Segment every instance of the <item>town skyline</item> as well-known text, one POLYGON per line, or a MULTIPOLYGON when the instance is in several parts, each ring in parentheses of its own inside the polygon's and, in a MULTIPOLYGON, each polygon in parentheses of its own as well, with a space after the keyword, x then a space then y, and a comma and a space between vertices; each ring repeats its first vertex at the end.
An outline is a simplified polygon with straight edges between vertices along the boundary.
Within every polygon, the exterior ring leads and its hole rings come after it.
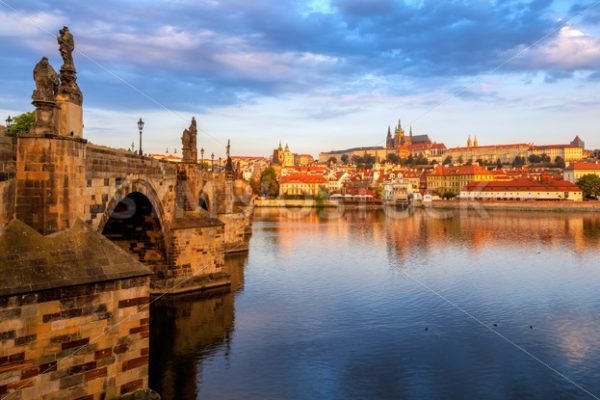
POLYGON ((354 1, 316 1, 270 7, 263 1, 253 5, 214 3, 146 4, 145 10, 124 5, 121 15, 112 19, 76 3, 48 7, 32 1, 4 2, 0 6, 3 70, 4 95, 0 96, 0 112, 4 117, 33 109, 27 100, 32 89, 28 68, 54 39, 54 26, 69 25, 78 36, 77 47, 82 73, 78 80, 86 95, 85 134, 94 143, 127 148, 136 138, 136 120, 144 117, 147 149, 152 153, 180 147, 179 136, 193 115, 198 120, 199 146, 222 157, 227 139, 231 139, 233 154, 264 155, 280 140, 300 152, 313 154, 338 148, 385 145, 381 134, 400 117, 419 134, 427 134, 450 147, 463 146, 467 135, 478 136, 480 143, 497 144, 524 142, 540 144, 567 143, 578 134, 591 149, 600 147, 594 110, 600 105, 596 92, 600 53, 599 31, 594 22, 599 13, 591 2, 559 2, 496 5, 483 2, 481 7, 462 3, 446 8, 424 3, 380 1, 366 12, 354 1), (468 37, 478 31, 490 37, 474 44, 468 37), (379 46, 369 47, 369 34, 377 38, 379 46), (274 20, 272 28, 258 23, 266 18, 274 20), (236 7, 237 15, 227 14, 236 7))

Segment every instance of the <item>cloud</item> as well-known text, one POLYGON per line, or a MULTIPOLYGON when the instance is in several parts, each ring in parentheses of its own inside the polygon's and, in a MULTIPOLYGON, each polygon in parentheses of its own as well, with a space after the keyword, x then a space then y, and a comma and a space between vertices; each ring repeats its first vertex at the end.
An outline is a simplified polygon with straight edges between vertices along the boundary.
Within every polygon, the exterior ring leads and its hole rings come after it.
POLYGON ((556 37, 530 50, 525 51, 519 64, 523 68, 527 68, 552 71, 556 72, 582 70, 596 70, 600 68, 600 40, 579 30, 569 26, 564 26, 556 37))
MULTIPOLYGON (((22 0, 17 12, 0 10, 0 36, 9 39, 0 44, 0 52, 8 50, 33 66, 39 56, 49 53, 55 64, 58 55, 53 34, 62 24, 68 24, 75 35, 80 82, 89 102, 98 107, 140 108, 153 103, 137 92, 143 92, 168 107, 195 110, 253 101, 260 96, 377 94, 399 96, 426 94, 444 88, 456 97, 493 99, 492 95, 470 87, 466 90, 456 83, 459 79, 484 75, 542 37, 548 36, 549 41, 504 67, 501 73, 529 73, 534 70, 547 71, 548 81, 560 76, 559 71, 595 67, 598 56, 598 39, 572 27, 558 31, 559 22, 551 1, 480 1, 464 0, 440 1, 346 0, 277 1, 257 0, 150 2, 120 2, 108 0, 100 7, 72 0, 50 7, 31 0, 22 0), (119 13, 105 14, 107 8, 120 9, 119 13)), ((330 112, 311 114, 323 116, 357 108, 351 106, 330 112)), ((23 79, 11 68, 8 79, 23 79)), ((23 93, 29 97, 30 81, 23 93)))

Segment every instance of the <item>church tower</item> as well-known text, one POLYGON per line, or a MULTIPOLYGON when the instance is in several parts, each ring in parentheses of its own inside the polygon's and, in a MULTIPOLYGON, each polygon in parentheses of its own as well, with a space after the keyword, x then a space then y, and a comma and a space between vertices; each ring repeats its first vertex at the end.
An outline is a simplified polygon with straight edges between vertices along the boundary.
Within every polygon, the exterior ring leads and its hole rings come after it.
POLYGON ((473 144, 474 147, 478 147, 479 145, 479 144, 477 136, 475 136, 473 144))
POLYGON ((395 130, 395 133, 393 141, 394 141, 394 147, 398 147, 404 145, 405 143, 404 132, 402 128, 401 121, 399 118, 398 123, 398 124, 395 130))
POLYGON ((388 128, 386 142, 386 147, 387 149, 391 149, 394 148, 392 135, 391 134, 391 130, 389 125, 388 128))
POLYGON ((467 143, 467 147, 473 147, 473 142, 470 134, 468 137, 467 143))

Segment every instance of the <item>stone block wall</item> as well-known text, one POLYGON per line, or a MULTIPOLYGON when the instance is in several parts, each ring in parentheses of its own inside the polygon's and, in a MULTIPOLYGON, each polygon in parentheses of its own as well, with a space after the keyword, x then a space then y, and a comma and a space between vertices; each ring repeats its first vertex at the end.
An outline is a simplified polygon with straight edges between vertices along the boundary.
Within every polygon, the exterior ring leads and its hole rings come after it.
POLYGON ((172 163, 141 157, 130 152, 91 144, 87 144, 86 160, 85 193, 83 198, 85 215, 81 217, 93 226, 99 228, 111 214, 109 208, 133 191, 140 191, 152 201, 166 230, 176 214, 176 192, 177 166, 172 163))
POLYGON ((224 231, 224 249, 226 253, 231 253, 243 251, 248 251, 247 231, 247 227, 249 223, 247 215, 241 211, 237 213, 219 214, 219 219, 225 224, 224 231))
POLYGON ((205 226, 187 229, 174 229, 171 246, 174 248, 173 252, 176 256, 173 261, 173 272, 179 277, 186 277, 192 275, 203 275, 222 271, 224 266, 224 257, 222 244, 224 226, 205 226))
POLYGON ((15 214, 17 218, 44 234, 56 232, 70 227, 83 212, 82 196, 85 171, 85 141, 78 139, 51 137, 21 136, 17 140, 16 175, 17 185, 15 214))
POLYGON ((118 398, 122 395, 147 387, 149 343, 149 277, 136 277, 31 293, 0 298, 0 399, 78 399, 93 400, 118 398))
POLYGON ((16 154, 15 147, 15 139, 10 137, 0 137, 0 226, 4 225, 14 217, 15 207, 16 186, 15 173, 16 154))

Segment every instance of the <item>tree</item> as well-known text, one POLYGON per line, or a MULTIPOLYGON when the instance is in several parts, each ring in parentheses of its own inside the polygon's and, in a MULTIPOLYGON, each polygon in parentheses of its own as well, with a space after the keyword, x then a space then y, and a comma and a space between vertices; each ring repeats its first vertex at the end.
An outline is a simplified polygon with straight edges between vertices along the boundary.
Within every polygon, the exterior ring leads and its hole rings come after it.
POLYGON ((452 156, 449 155, 443 160, 442 164, 444 165, 448 165, 452 164, 452 156))
POLYGON ((586 198, 598 198, 600 195, 600 177, 596 175, 592 174, 588 174, 583 176, 576 182, 578 186, 582 189, 583 193, 586 198))
POLYGON ((528 158, 528 162, 531 164, 537 164, 541 162, 541 157, 535 154, 531 154, 528 158))
POLYGON ((249 182, 250 187, 251 187, 254 194, 260 194, 260 187, 257 181, 253 178, 251 178, 249 182))
POLYGON ((329 158, 328 161, 329 164, 337 164, 337 158, 333 156, 329 158))
POLYGON ((558 168, 565 168, 565 162, 563 158, 559 156, 558 155, 555 159, 555 167, 558 168))
POLYGON ((6 134, 16 134, 14 135, 24 134, 28 133, 30 128, 35 121, 35 112, 32 111, 18 115, 13 119, 11 126, 6 129, 6 134))
POLYGON ((364 157, 364 162, 365 166, 367 169, 371 169, 376 162, 377 161, 375 157, 376 156, 366 154, 364 157))
POLYGON ((464 163, 464 158, 461 154, 461 157, 460 155, 457 161, 459 165, 465 164, 464 163))
POLYGON ((361 157, 357 155, 353 155, 355 156, 352 156, 352 163, 357 166, 362 165, 364 163, 364 159, 361 157))
POLYGON ((543 163, 549 163, 551 162, 551 158, 545 153, 543 153, 540 157, 540 161, 543 163))
POLYGON ((526 160, 525 157, 521 156, 516 156, 512 163, 512 166, 515 167, 521 167, 525 165, 526 164, 526 160))
POLYGON ((278 195, 279 191, 279 182, 278 182, 275 170, 270 167, 265 169, 261 175, 260 180, 260 193, 264 196, 269 196, 274 197, 278 195))
POLYGON ((400 158, 397 154, 393 153, 389 153, 387 156, 387 161, 391 163, 396 165, 400 164, 401 159, 400 158))
POLYGON ((349 158, 347 154, 343 154, 341 157, 341 159, 342 163, 347 164, 349 160, 349 158))

